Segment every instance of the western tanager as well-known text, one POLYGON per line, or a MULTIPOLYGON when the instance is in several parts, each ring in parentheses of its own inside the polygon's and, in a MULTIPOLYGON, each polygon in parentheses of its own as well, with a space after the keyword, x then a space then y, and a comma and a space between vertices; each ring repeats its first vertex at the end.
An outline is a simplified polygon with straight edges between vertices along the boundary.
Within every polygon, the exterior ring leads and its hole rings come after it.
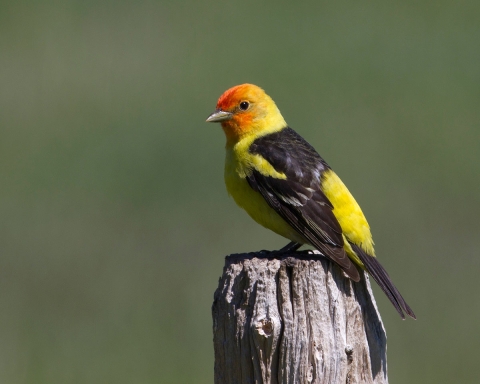
POLYGON ((361 209, 345 185, 309 143, 288 126, 273 100, 260 87, 250 84, 242 84, 229 89, 221 95, 217 103, 216 110, 207 118, 206 122, 220 122, 226 136, 225 181, 228 193, 257 223, 292 241, 280 251, 294 251, 304 244, 310 244, 328 258, 339 265, 353 281, 358 282, 360 277, 357 267, 365 269, 380 286, 401 316, 405 318, 404 312, 411 317, 415 315, 392 282, 388 274, 375 257, 374 246, 369 225, 361 209))

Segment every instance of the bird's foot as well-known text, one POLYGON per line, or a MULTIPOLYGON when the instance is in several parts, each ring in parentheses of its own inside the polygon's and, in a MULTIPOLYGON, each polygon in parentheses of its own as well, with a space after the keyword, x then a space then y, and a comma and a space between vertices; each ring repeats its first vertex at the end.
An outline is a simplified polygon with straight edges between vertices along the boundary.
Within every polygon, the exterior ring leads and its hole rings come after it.
POLYGON ((292 241, 285 246, 278 250, 268 251, 270 250, 263 250, 256 252, 256 253, 271 257, 281 256, 285 256, 287 254, 296 252, 302 245, 303 244, 297 243, 292 241))
POLYGON ((302 244, 292 241, 285 246, 276 252, 281 253, 285 253, 296 252, 302 245, 302 244))

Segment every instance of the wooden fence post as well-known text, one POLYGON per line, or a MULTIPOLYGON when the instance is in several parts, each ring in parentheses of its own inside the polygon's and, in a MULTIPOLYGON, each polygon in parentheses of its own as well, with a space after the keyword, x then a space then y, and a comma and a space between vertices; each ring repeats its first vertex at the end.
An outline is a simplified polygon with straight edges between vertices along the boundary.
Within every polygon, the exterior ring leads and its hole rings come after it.
POLYGON ((299 252, 280 258, 271 258, 269 253, 242 254, 227 256, 224 270, 215 294, 212 308, 215 358, 215 384, 276 384, 320 383, 325 384, 347 383, 378 384, 388 383, 386 355, 386 334, 371 289, 367 274, 357 284, 347 278, 339 268, 322 257, 311 252, 299 252))

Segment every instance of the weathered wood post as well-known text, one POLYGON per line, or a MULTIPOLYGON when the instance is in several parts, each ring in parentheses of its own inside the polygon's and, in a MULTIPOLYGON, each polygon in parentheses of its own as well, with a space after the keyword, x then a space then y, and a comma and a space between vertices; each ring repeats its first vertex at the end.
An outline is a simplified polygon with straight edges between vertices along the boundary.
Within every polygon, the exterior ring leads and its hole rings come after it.
POLYGON ((237 254, 226 257, 225 267, 216 292, 212 309, 215 359, 215 384, 276 383, 321 383, 327 384, 346 383, 379 384, 388 383, 386 355, 386 335, 366 273, 358 284, 345 277, 340 269, 322 257, 311 252, 298 253, 279 258, 271 258, 268 253, 237 254))

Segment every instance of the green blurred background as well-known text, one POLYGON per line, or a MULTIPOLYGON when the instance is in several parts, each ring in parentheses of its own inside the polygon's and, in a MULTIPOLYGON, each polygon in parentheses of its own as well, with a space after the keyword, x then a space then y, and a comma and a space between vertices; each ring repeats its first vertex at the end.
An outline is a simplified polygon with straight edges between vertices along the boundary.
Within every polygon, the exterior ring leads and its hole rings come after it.
POLYGON ((65 1, 2 1, 0 8, 0 383, 209 383, 213 382, 213 353, 210 308, 226 254, 283 246, 286 241, 254 224, 228 197, 223 186, 224 137, 219 125, 203 123, 223 90, 247 81, 260 85, 274 98, 288 123, 310 141, 343 179, 364 209, 372 227, 379 257, 419 318, 402 322, 383 294, 374 288, 387 333, 390 383, 476 383, 480 337, 479 271, 480 159, 480 1, 393 1, 281 2, 65 1))

